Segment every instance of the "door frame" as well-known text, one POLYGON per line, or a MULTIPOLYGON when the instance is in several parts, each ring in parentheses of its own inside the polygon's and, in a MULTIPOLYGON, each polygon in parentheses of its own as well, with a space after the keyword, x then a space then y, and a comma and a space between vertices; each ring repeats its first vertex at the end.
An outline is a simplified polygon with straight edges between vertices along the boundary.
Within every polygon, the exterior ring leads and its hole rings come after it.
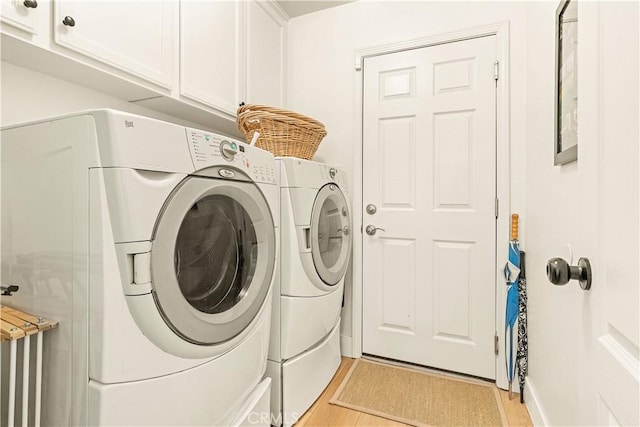
POLYGON ((363 62, 365 58, 486 36, 496 36, 497 59, 499 63, 499 77, 496 90, 496 196, 499 200, 496 228, 496 261, 495 270, 496 308, 495 317, 496 331, 499 341, 496 363, 496 385, 505 390, 508 386, 505 368, 504 340, 505 336, 503 325, 506 299, 506 285, 501 273, 506 261, 509 241, 510 189, 510 141, 509 64, 509 21, 465 29, 402 42, 355 50, 355 110, 353 156, 353 202, 352 217, 354 229, 360 228, 360 233, 353 233, 352 302, 352 337, 349 349, 348 341, 344 341, 343 354, 357 358, 362 357, 363 279, 363 236, 362 232, 363 180, 362 174, 363 138, 363 85, 364 79, 363 62))

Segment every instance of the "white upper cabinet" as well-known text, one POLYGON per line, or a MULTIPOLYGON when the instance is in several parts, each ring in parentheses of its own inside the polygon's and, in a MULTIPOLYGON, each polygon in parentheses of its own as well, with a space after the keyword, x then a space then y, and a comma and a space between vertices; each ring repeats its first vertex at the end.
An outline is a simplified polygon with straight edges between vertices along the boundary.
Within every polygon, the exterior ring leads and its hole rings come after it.
POLYGON ((29 36, 34 36, 44 31, 44 24, 43 19, 46 15, 47 10, 50 5, 48 1, 44 0, 1 0, 0 20, 3 24, 7 24, 16 29, 20 30, 29 36))
POLYGON ((236 132, 235 119, 238 106, 241 102, 280 106, 284 105, 285 53, 287 16, 273 0, 1 0, 0 31, 2 42, 2 60, 68 80, 186 120, 222 129, 229 133, 236 132))
POLYGON ((163 1, 152 0, 144 1, 72 1, 60 0, 54 2, 53 23, 54 42, 58 45, 67 48, 168 89, 173 86, 174 78, 175 49, 177 38, 177 3, 171 0, 163 1))
POLYGON ((284 84, 285 72, 284 61, 286 33, 286 19, 274 3, 262 1, 251 1, 247 3, 246 23, 247 35, 246 94, 245 103, 260 104, 278 107, 282 107, 284 103, 284 84))
POLYGON ((264 104, 274 106, 282 106, 284 101, 284 45, 286 37, 286 18, 274 2, 261 0, 239 1, 200 1, 189 0, 180 2, 180 96, 198 102, 234 117, 240 102, 264 104))
POLYGON ((241 21, 245 3, 236 1, 180 1, 180 95, 234 116, 239 103, 244 97, 244 30, 241 21))

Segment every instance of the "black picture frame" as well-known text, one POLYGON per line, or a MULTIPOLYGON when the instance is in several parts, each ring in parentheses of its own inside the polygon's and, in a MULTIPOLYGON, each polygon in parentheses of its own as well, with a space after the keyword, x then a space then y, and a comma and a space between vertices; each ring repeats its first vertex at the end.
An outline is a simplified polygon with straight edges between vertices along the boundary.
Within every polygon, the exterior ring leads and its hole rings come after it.
POLYGON ((578 82, 577 78, 578 72, 577 54, 578 40, 578 21, 577 6, 578 0, 562 0, 557 7, 555 16, 556 20, 555 79, 554 140, 554 165, 561 165, 577 160, 578 156, 578 101, 577 94, 578 82))

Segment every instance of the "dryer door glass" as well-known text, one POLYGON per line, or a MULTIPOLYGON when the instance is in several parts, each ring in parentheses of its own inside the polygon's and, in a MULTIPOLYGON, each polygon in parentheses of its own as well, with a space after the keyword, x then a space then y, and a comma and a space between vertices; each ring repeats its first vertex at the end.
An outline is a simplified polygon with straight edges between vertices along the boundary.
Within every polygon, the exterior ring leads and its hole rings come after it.
POLYGON ((312 244, 312 256, 316 270, 323 281, 329 285, 336 285, 343 277, 348 265, 351 247, 350 218, 346 200, 336 184, 328 184, 321 188, 316 198, 312 212, 311 228, 312 244))
POLYGON ((200 177, 188 177, 174 192, 167 202, 155 229, 151 255, 151 264, 153 295, 161 315, 169 328, 184 340, 198 344, 211 345, 229 340, 245 330, 265 304, 273 277, 275 262, 275 229, 270 209, 264 196, 255 183, 200 177))
POLYGON ((336 196, 332 195, 326 199, 322 206, 318 222, 318 248, 322 262, 327 268, 331 268, 335 266, 342 250, 343 228, 343 223, 339 207, 337 205, 338 201, 336 196))
POLYGON ((253 277, 256 267, 258 247, 256 233, 248 213, 236 200, 227 196, 219 195, 211 195, 201 199, 193 205, 183 220, 177 238, 174 260, 174 266, 179 286, 184 298, 195 308, 204 313, 222 313, 233 307, 244 295, 253 277))

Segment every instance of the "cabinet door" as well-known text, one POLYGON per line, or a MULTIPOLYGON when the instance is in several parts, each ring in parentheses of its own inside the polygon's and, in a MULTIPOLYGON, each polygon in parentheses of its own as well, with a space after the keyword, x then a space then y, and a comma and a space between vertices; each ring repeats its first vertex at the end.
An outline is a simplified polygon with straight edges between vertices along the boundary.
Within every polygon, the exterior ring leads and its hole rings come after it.
POLYGON ((256 1, 249 1, 247 5, 247 18, 246 27, 248 32, 247 49, 247 78, 246 103, 261 104, 278 107, 282 107, 284 102, 284 58, 286 34, 286 21, 279 13, 276 6, 270 2, 256 1))
POLYGON ((49 6, 48 0, 27 0, 2 0, 0 11, 0 21, 10 25, 31 35, 35 35, 42 31, 42 27, 41 18, 44 12, 49 6))
POLYGON ((177 5, 171 1, 71 1, 61 0, 54 3, 54 21, 53 25, 54 41, 59 45, 122 70, 168 89, 172 87, 174 51, 177 34, 177 5))
POLYGON ((241 28, 240 19, 243 2, 229 1, 200 1, 189 0, 180 2, 180 95, 199 102, 231 115, 235 115, 237 107, 243 96, 244 69, 243 58, 243 37, 240 32, 241 28))

